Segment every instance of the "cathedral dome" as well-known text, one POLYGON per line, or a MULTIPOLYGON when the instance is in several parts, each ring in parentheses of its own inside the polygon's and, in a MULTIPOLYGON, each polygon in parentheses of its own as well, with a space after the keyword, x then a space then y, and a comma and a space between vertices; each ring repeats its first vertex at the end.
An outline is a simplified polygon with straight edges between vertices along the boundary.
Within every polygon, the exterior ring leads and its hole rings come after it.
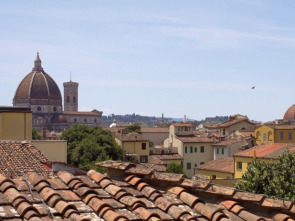
POLYGON ((62 106, 62 99, 60 91, 57 85, 53 79, 44 71, 41 65, 41 61, 39 57, 39 53, 38 53, 35 61, 35 65, 31 72, 21 81, 15 93, 13 102, 16 107, 17 105, 24 106, 21 104, 29 103, 30 105, 34 104, 39 105, 57 105, 62 106))
POLYGON ((283 120, 286 121, 295 121, 295 105, 292 105, 285 113, 283 120))

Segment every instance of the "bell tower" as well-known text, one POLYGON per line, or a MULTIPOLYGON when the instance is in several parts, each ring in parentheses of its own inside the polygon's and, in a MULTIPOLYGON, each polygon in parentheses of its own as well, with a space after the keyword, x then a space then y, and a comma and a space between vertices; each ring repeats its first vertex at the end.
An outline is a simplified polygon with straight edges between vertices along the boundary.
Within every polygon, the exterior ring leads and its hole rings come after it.
POLYGON ((70 80, 69 82, 65 82, 63 83, 64 89, 64 111, 78 112, 78 89, 79 83, 75 82, 73 82, 70 80))

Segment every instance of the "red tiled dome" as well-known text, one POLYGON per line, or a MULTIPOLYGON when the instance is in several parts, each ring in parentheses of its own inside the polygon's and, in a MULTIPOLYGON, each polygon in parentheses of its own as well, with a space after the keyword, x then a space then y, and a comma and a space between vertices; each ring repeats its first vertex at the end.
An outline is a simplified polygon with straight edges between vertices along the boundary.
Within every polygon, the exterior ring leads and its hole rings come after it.
POLYGON ((285 113, 283 120, 286 121, 294 121, 295 119, 295 105, 292 105, 285 113))
POLYGON ((17 89, 13 100, 15 105, 28 102, 32 104, 34 103, 34 101, 44 105, 49 104, 62 105, 62 99, 60 91, 57 85, 53 79, 44 71, 41 65, 41 61, 38 53, 35 61, 35 65, 32 71, 22 80, 17 89))

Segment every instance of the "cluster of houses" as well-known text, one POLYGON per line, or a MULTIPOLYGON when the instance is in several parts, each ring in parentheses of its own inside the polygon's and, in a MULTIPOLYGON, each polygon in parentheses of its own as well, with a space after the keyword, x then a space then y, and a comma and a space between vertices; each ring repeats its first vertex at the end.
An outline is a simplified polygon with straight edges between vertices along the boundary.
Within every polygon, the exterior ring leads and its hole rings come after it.
POLYGON ((127 132, 124 125, 115 125, 107 129, 112 132, 117 143, 121 145, 124 151, 124 162, 108 161, 95 163, 99 166, 106 168, 107 172, 103 174, 93 170, 87 171, 67 164, 66 160, 67 150, 67 142, 58 139, 59 134, 42 131, 43 140, 32 140, 32 113, 28 108, 18 107, 0 107, 0 220, 37 221, 52 220, 89 221, 107 221, 148 220, 152 221, 169 220, 234 220, 238 221, 249 220, 294 220, 295 214, 295 208, 294 203, 286 200, 276 200, 263 195, 244 192, 231 187, 233 178, 239 178, 246 170, 254 155, 268 161, 274 159, 286 148, 295 151, 292 143, 277 143, 286 138, 290 142, 294 135, 289 135, 293 128, 266 125, 258 127, 245 116, 238 115, 232 116, 228 121, 215 125, 206 125, 200 128, 191 123, 173 123, 167 128, 141 128, 140 132, 127 132), (186 174, 163 173, 171 161, 181 164, 186 174), (266 142, 258 145, 254 144, 261 141, 266 142))

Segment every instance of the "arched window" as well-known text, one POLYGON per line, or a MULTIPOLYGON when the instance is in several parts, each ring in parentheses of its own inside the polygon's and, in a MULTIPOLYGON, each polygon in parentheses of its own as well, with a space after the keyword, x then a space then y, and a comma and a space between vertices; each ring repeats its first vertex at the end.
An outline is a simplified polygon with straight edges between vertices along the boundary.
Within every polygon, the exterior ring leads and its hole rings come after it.
POLYGON ((76 103, 76 98, 77 97, 73 96, 73 103, 76 103))

